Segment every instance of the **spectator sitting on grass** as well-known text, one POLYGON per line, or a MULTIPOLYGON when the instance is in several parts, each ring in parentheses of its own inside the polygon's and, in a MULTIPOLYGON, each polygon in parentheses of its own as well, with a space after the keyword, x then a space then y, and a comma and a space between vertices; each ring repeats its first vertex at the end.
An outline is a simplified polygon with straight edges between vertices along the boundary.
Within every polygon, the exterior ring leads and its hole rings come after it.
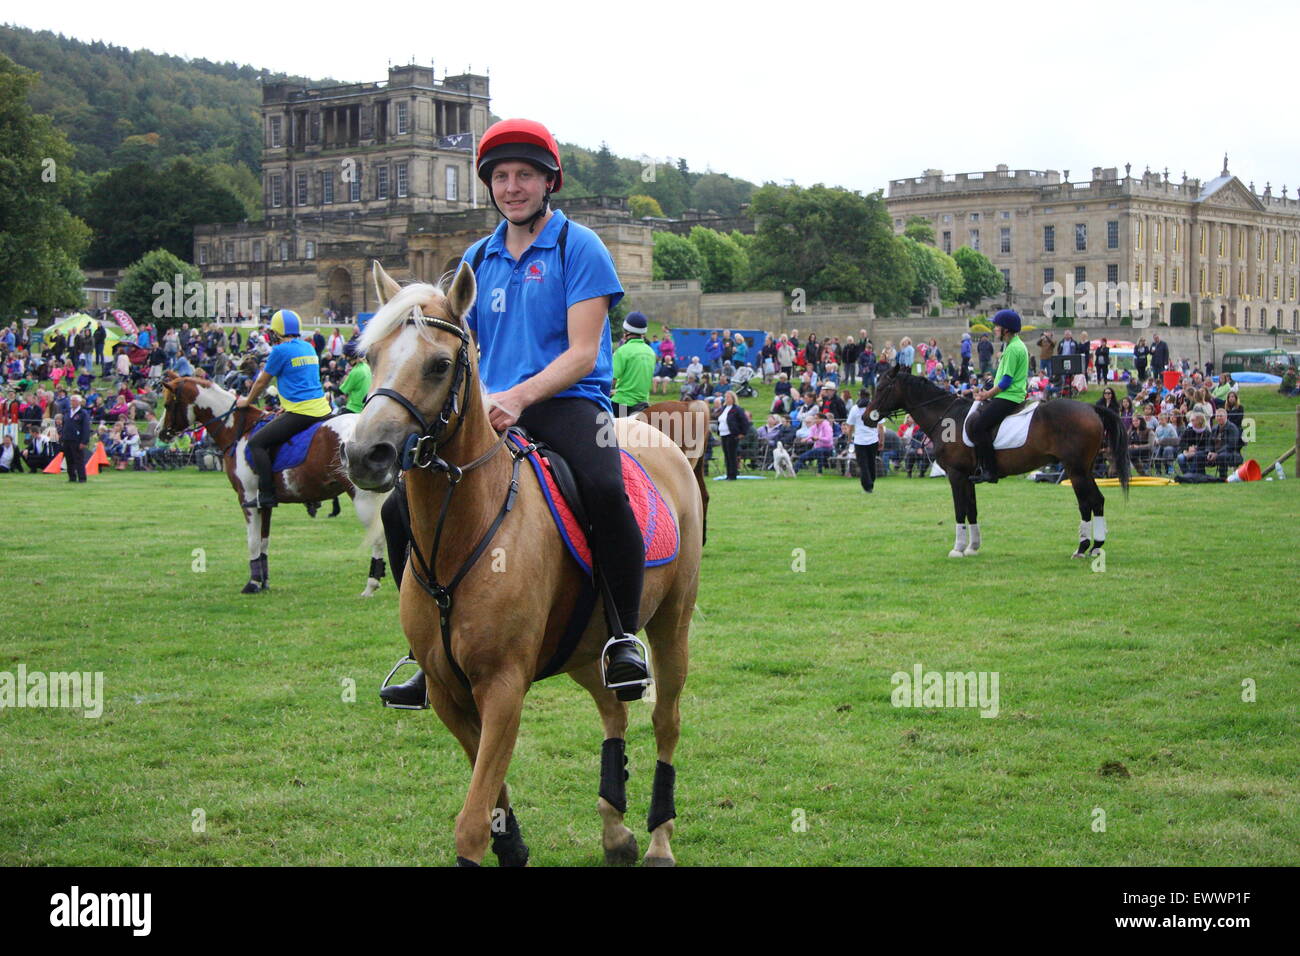
POLYGON ((808 415, 808 439, 812 446, 800 455, 793 465, 796 474, 806 462, 814 459, 817 463, 818 474, 822 474, 824 464, 831 456, 833 448, 833 436, 829 422, 815 410, 808 415))
POLYGON ((1227 410, 1220 407, 1215 414, 1215 423, 1212 432, 1209 450, 1206 455, 1206 465, 1218 468, 1220 477, 1226 477, 1227 473, 1241 464, 1242 458, 1240 452, 1240 433, 1236 426, 1229 420, 1227 410))
POLYGON ((1128 435, 1130 461, 1140 475, 1147 475, 1147 463, 1151 461, 1154 447, 1154 437, 1147 425, 1145 419, 1140 416, 1133 416, 1127 429, 1128 435))
POLYGON ((1178 439, 1182 450, 1177 458, 1178 464, 1183 474, 1203 473, 1206 457, 1210 450, 1212 434, 1203 413, 1196 411, 1189 414, 1189 423, 1178 439))

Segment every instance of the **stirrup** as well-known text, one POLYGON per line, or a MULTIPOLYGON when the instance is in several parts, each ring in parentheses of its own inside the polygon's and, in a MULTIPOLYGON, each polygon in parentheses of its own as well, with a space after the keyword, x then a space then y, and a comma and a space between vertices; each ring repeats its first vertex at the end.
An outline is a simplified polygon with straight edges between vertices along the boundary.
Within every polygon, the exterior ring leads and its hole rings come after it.
MULTIPOLYGON (((409 653, 398 660, 382 683, 380 692, 390 686, 394 676, 404 665, 417 663, 409 653)), ((429 709, 430 705, 428 700, 427 683, 426 679, 425 701, 419 705, 392 703, 381 697, 381 702, 383 706, 394 709, 418 710, 429 709)))
MULTIPOLYGON (((599 658, 602 682, 606 688, 625 693, 630 693, 627 688, 639 688, 643 690, 653 684, 653 679, 651 675, 650 656, 647 645, 638 638, 631 634, 625 634, 621 637, 611 637, 603 647, 599 658), (620 644, 632 644, 639 649, 646 668, 646 677, 634 680, 610 684, 606 670, 606 660, 611 648, 620 644)), ((626 699, 638 700, 641 695, 637 695, 626 699)), ((621 694, 619 699, 625 699, 621 694)))

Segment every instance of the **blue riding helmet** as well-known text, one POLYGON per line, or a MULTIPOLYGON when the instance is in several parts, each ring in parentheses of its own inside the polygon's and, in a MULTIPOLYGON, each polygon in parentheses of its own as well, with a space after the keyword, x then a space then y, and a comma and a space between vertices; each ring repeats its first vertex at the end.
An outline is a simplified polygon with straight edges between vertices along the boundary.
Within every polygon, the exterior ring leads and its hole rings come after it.
POLYGON ((1010 332, 1019 333, 1022 327, 1022 319, 1016 311, 1009 309, 1003 309, 996 313, 993 319, 993 326, 1001 326, 1005 328, 1010 332))
POLYGON ((275 311, 271 319, 270 326, 273 331, 281 337, 296 336, 301 336, 301 320, 296 312, 286 309, 275 311))

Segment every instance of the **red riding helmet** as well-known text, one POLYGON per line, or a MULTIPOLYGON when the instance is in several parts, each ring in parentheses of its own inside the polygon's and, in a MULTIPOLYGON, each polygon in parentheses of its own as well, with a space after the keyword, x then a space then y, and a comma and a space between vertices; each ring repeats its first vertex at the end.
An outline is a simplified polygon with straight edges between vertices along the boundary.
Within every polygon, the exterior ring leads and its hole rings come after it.
POLYGON ((477 169, 480 180, 489 185, 493 166, 498 162, 508 160, 520 160, 534 164, 554 173, 554 180, 549 192, 558 192, 562 186, 563 174, 557 141, 542 123, 526 119, 506 119, 496 123, 489 128, 480 141, 477 169))

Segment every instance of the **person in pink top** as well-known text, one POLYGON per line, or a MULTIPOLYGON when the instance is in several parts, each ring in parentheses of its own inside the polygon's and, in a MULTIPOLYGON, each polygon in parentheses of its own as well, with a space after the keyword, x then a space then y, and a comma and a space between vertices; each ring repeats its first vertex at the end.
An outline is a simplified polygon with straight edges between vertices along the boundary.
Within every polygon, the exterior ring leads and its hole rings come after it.
POLYGON ((675 344, 669 329, 665 327, 660 341, 658 345, 659 357, 660 361, 669 356, 676 358, 675 344))
POLYGON ((819 413, 813 413, 809 416, 810 422, 808 436, 812 443, 811 448, 799 456, 794 466, 796 474, 805 462, 816 459, 817 463, 818 474, 822 473, 824 464, 831 456, 833 448, 833 434, 829 421, 819 413))

